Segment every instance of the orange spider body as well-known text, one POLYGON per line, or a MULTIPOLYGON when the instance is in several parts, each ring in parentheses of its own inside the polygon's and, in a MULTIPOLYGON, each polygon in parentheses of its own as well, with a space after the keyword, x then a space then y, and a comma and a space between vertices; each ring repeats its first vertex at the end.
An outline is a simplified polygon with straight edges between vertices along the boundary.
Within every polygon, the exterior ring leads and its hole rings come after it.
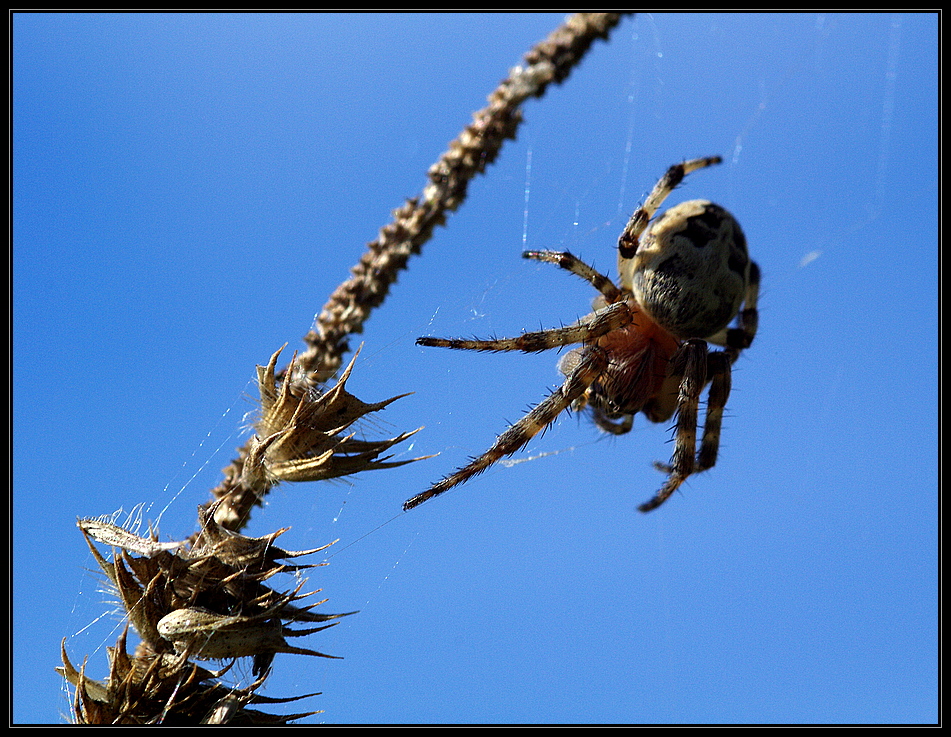
MULTIPOLYGON (((593 344, 605 351, 607 359, 607 368, 574 405, 576 410, 589 406, 595 411, 597 424, 609 432, 618 433, 620 427, 605 420, 636 413, 658 404, 666 407, 676 400, 677 386, 665 387, 669 362, 682 345, 680 340, 651 319, 631 298, 626 301, 632 317, 631 323, 601 336, 593 344)), ((560 371, 567 376, 577 363, 582 349, 575 349, 564 356, 559 363, 560 371)), ((595 302, 595 309, 599 308, 600 299, 595 302)))

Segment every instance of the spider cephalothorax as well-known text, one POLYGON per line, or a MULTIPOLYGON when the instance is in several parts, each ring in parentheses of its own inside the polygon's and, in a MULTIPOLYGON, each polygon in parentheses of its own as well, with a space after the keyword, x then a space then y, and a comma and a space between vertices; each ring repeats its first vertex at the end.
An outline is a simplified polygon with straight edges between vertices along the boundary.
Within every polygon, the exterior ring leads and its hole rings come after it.
POLYGON ((618 258, 621 287, 568 252, 528 251, 523 257, 552 263, 588 281, 600 294, 594 301, 593 312, 572 325, 507 339, 479 340, 419 338, 417 344, 470 350, 535 352, 577 343, 558 365, 566 377, 564 384, 503 433, 491 448, 464 467, 404 503, 405 511, 463 482, 521 448, 566 409, 590 408, 597 426, 608 432, 621 435, 631 430, 634 415, 642 411, 652 422, 664 422, 676 415, 675 447, 669 464, 654 464, 669 476, 655 496, 638 508, 645 513, 661 505, 692 474, 713 467, 717 458, 722 415, 730 390, 732 364, 756 336, 759 269, 748 255, 745 237, 736 220, 725 209, 708 201, 694 200, 677 205, 650 222, 662 203, 687 173, 721 162, 718 156, 675 164, 659 180, 645 202, 632 216, 619 239, 618 258), (705 386, 710 385, 700 449, 696 449, 700 397, 705 386), (710 352, 707 342, 723 347, 710 352))

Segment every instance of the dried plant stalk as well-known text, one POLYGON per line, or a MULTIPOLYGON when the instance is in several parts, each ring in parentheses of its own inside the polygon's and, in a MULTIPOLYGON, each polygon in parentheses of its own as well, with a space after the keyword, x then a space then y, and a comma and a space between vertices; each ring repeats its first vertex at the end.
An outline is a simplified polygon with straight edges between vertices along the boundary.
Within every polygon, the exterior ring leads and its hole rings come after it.
MULTIPOLYGON (((315 388, 332 377, 342 365, 343 356, 349 351, 349 335, 361 332, 370 313, 383 302, 400 271, 405 268, 410 256, 418 253, 437 225, 445 224, 447 213, 456 210, 466 197, 469 182, 495 160, 505 140, 513 138, 522 118, 519 106, 530 97, 542 97, 550 84, 563 82, 597 38, 604 38, 622 19, 619 13, 579 13, 571 16, 555 32, 524 55, 525 65, 513 68, 488 99, 489 105, 473 114, 473 120, 428 171, 429 182, 420 196, 410 199, 393 213, 393 221, 383 228, 346 279, 331 295, 318 318, 317 327, 303 338, 309 347, 297 359, 293 380, 299 391, 315 388)), ((252 508, 271 488, 250 484, 246 467, 253 451, 250 443, 238 449, 239 456, 223 471, 225 479, 213 492, 220 524, 239 531, 247 522, 252 508)))
POLYGON ((529 97, 543 95, 550 83, 563 81, 596 39, 605 37, 620 20, 619 14, 576 14, 530 52, 490 96, 489 101, 428 172, 429 182, 421 195, 405 203, 330 298, 319 317, 316 330, 304 337, 309 348, 280 372, 275 371, 280 349, 257 371, 262 407, 255 434, 225 470, 225 480, 213 491, 213 500, 199 509, 200 532, 188 541, 160 543, 155 535, 141 537, 103 520, 81 520, 79 524, 96 560, 142 641, 131 656, 127 652, 125 631, 109 651, 110 671, 106 681, 93 681, 71 663, 63 646, 61 673, 75 689, 74 716, 79 724, 283 724, 307 715, 278 716, 247 708, 249 704, 289 702, 294 699, 269 699, 257 694, 277 653, 334 657, 288 643, 288 638, 305 636, 334 625, 323 623, 346 615, 322 615, 311 610, 322 602, 298 607, 300 586, 282 593, 264 583, 278 574, 312 567, 287 561, 319 550, 287 552, 273 544, 284 529, 257 539, 237 534, 268 490, 280 481, 308 481, 403 465, 380 455, 416 431, 377 441, 357 440, 350 429, 359 418, 380 410, 399 397, 372 403, 364 403, 345 390, 356 356, 332 388, 322 387, 341 367, 351 333, 359 333, 372 310, 383 302, 398 273, 465 197, 469 182, 495 159, 505 140, 513 137, 522 117, 518 107, 529 97), (221 676, 194 664, 189 660, 234 660, 251 657, 256 681, 243 688, 227 688, 216 681, 221 676), (107 561, 92 542, 110 545, 116 553, 107 561), (319 627, 292 630, 290 623, 319 623, 319 627))
POLYGON ((399 271, 405 268, 410 256, 418 253, 437 226, 445 223, 447 213, 456 210, 465 199, 469 182, 495 160, 505 140, 514 137, 522 118, 519 107, 529 96, 542 97, 550 83, 563 81, 596 39, 605 38, 622 16, 610 13, 581 13, 569 17, 564 24, 525 55, 525 66, 515 67, 488 99, 489 105, 473 114, 474 119, 428 171, 429 183, 419 197, 410 199, 393 213, 393 222, 381 229, 378 239, 368 244, 367 251, 351 272, 351 276, 334 291, 317 320, 317 329, 304 337, 310 348, 300 356, 300 366, 318 382, 325 381, 336 372, 349 349, 348 336, 360 332, 371 311, 382 303, 399 271))

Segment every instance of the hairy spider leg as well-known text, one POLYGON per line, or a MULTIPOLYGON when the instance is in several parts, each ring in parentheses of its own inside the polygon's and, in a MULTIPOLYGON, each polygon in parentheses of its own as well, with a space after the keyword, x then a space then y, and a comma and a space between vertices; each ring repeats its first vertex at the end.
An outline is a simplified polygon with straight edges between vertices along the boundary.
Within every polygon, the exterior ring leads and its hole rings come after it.
POLYGON ((430 347, 441 347, 462 350, 489 351, 494 352, 519 351, 528 353, 539 352, 566 345, 584 343, 630 324, 633 319, 633 312, 625 302, 618 302, 572 325, 544 331, 524 333, 516 338, 484 339, 450 339, 423 337, 417 339, 415 344, 430 347))
POLYGON ((687 174, 697 170, 721 163, 723 159, 719 156, 711 156, 687 161, 671 166, 654 187, 642 206, 633 213, 619 239, 619 262, 631 259, 636 253, 640 237, 664 201, 681 182, 687 174))
POLYGON ((582 395, 604 370, 608 361, 606 352, 595 346, 585 348, 585 354, 560 388, 556 390, 501 435, 490 449, 464 467, 404 503, 403 510, 407 511, 482 472, 502 458, 521 449, 537 434, 544 429, 563 411, 582 395))

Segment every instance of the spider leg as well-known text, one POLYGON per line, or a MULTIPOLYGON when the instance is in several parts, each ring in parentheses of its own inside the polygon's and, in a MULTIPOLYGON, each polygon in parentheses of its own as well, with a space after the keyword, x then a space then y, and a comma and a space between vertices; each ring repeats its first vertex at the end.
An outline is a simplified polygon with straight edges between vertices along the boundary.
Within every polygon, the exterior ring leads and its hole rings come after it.
POLYGON ((621 292, 610 279, 579 259, 569 252, 541 251, 526 251, 521 255, 525 258, 532 259, 554 264, 578 276, 588 282, 603 295, 608 305, 617 302, 621 297, 621 292))
MULTIPOLYGON (((695 470, 696 441, 700 396, 707 380, 708 370, 708 353, 705 341, 693 339, 686 342, 672 359, 672 374, 681 376, 677 410, 677 418, 674 451, 669 465, 654 464, 660 469, 668 473, 668 479, 652 499, 637 508, 642 512, 648 512, 663 504, 695 470)), ((715 435, 719 435, 718 423, 715 435)))
POLYGON ((738 321, 739 326, 735 328, 729 328, 726 332, 725 345, 732 350, 732 360, 735 361, 741 350, 748 348, 755 337, 758 326, 758 310, 757 306, 760 281, 760 271, 758 266, 755 262, 751 262, 747 292, 744 298, 744 309, 740 312, 738 321))
POLYGON ((697 456, 697 472, 712 468, 717 460, 723 414, 731 389, 731 357, 727 352, 718 351, 708 355, 708 368, 710 384, 702 439, 697 456))
POLYGON ((627 303, 622 301, 608 306, 570 326, 537 332, 525 333, 516 338, 480 340, 476 339, 447 339, 427 337, 419 337, 415 343, 422 346, 441 347, 454 349, 501 352, 508 351, 538 352, 561 346, 588 342, 607 333, 630 324, 635 317, 627 303))
POLYGON ((619 239, 619 260, 627 260, 633 258, 638 246, 640 237, 646 229, 649 223, 666 198, 680 183, 687 174, 702 168, 721 163, 722 159, 718 156, 713 156, 683 162, 670 167, 657 183, 643 204, 634 212, 619 239))
POLYGON ((606 352, 595 346, 587 346, 581 359, 561 386, 535 407, 520 420, 499 436, 491 448, 464 467, 435 484, 429 489, 404 502, 403 509, 407 511, 482 472, 502 458, 514 453, 526 445, 532 438, 555 420, 557 416, 579 398, 607 367, 608 359, 606 352))
POLYGON ((705 368, 701 370, 699 361, 686 356, 688 346, 703 341, 687 341, 682 349, 684 358, 674 357, 673 375, 682 375, 678 401, 675 449, 670 464, 654 464, 661 470, 669 474, 668 480, 654 498, 639 507, 642 512, 650 511, 661 505, 693 473, 709 469, 715 465, 718 455, 723 414, 731 389, 731 367, 743 350, 749 347, 756 335, 758 324, 758 298, 760 279, 759 266, 751 261, 748 289, 744 299, 744 309, 739 313, 737 327, 731 327, 710 338, 713 342, 726 346, 725 350, 710 353, 704 357, 705 368), (694 467, 693 450, 695 445, 699 396, 708 381, 710 385, 702 438, 694 467), (697 383, 696 376, 704 376, 704 381, 697 383))

